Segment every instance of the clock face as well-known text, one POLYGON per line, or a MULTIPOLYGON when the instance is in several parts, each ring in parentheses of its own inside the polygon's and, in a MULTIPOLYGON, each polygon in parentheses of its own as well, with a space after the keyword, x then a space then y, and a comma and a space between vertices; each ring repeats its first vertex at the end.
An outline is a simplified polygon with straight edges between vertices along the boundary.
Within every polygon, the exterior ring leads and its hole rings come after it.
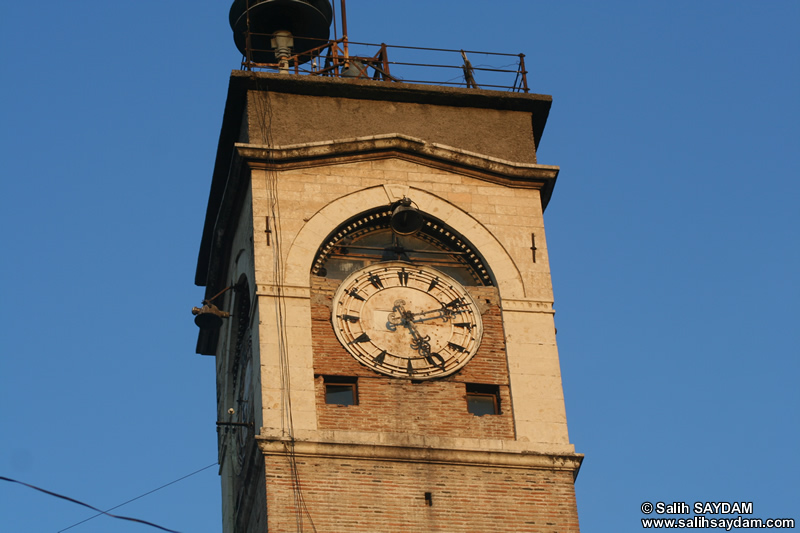
POLYGON ((332 322, 339 341, 357 360, 378 372, 392 376, 422 380, 447 376, 462 368, 478 350, 482 334, 482 321, 477 305, 464 287, 448 276, 432 268, 399 262, 385 262, 373 264, 352 274, 344 280, 335 293, 333 301, 332 322))
MULTIPOLYGON (((248 330, 245 347, 241 355, 243 360, 239 370, 238 383, 237 382, 238 394, 236 411, 239 417, 239 423, 253 423, 253 401, 252 378, 252 360, 251 341, 248 330)), ((237 450, 239 465, 240 467, 244 464, 248 450, 247 446, 252 437, 252 432, 250 427, 237 427, 235 430, 237 437, 237 450)))

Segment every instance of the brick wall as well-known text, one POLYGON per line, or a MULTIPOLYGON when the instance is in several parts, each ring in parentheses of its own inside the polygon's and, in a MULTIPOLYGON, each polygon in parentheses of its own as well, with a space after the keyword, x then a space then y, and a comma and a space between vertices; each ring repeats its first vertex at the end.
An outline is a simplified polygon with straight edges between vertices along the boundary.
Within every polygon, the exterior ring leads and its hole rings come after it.
POLYGON ((445 378, 426 381, 414 381, 383 376, 356 361, 341 345, 336 337, 331 324, 331 300, 339 281, 315 277, 312 280, 312 334, 318 427, 324 429, 406 433, 436 436, 511 439, 515 436, 502 324, 496 289, 492 287, 469 287, 471 294, 481 304, 484 333, 480 348, 470 362, 458 372, 445 378), (499 385, 501 415, 475 416, 467 411, 466 394, 466 383, 499 385), (347 406, 326 404, 323 376, 338 376, 358 377, 358 405, 347 406))
POLYGON ((298 517, 302 517, 304 530, 311 530, 311 520, 317 532, 473 532, 477 533, 498 532, 575 533, 579 531, 572 472, 506 468, 492 466, 401 462, 338 458, 295 458, 304 509, 298 506, 292 483, 293 473, 286 456, 267 456, 266 472, 269 531, 296 531, 298 517), (430 493, 430 501, 426 501, 425 492, 430 493))

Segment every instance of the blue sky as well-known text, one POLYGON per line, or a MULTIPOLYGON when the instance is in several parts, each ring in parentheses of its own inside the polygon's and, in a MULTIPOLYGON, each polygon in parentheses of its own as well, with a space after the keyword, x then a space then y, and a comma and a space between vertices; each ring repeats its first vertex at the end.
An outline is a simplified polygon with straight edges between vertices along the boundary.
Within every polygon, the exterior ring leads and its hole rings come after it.
MULTIPOLYGON (((752 501, 756 518, 798 518, 796 479, 800 473, 799 301, 798 126, 800 118, 800 3, 792 1, 623 2, 443 1, 372 2, 348 1, 349 36, 356 41, 525 54, 532 92, 554 95, 554 103, 540 147, 538 162, 562 167, 545 218, 555 293, 556 321, 571 441, 586 458, 575 486, 583 531, 637 531, 643 501, 752 501)), ((0 474, 56 491, 106 509, 216 462, 214 360, 193 354, 197 332, 189 311, 204 295, 192 282, 229 74, 240 63, 227 22, 228 1, 6 2, 0 16, 2 211, 3 240, 0 381, 0 474)), ((185 532, 220 531, 219 477, 211 468, 115 511, 185 532)), ((91 511, 6 482, 0 485, 0 521, 9 533, 57 532, 92 515, 91 511)), ((83 533, 153 529, 101 517, 69 530, 83 533)))

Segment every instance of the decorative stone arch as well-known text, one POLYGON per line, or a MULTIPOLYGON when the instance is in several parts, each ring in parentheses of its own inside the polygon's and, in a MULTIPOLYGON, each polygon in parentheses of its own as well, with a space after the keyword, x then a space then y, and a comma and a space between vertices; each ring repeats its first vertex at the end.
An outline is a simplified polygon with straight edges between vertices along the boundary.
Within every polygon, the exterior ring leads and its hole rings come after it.
POLYGON ((308 287, 313 260, 320 245, 331 232, 354 214, 373 208, 385 206, 406 196, 412 199, 419 209, 437 218, 468 239, 481 254, 493 273, 501 298, 524 298, 524 286, 521 274, 507 250, 485 226, 455 205, 427 191, 409 186, 395 185, 385 185, 364 189, 339 198, 328 204, 315 213, 300 230, 292 243, 287 256, 285 278, 287 286, 308 287))

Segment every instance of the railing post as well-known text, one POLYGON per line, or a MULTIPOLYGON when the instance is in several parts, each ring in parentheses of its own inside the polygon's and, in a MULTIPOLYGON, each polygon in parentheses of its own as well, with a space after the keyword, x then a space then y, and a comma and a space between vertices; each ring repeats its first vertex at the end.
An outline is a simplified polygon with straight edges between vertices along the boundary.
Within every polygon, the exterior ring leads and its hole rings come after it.
POLYGON ((345 0, 341 0, 342 29, 343 33, 343 45, 344 63, 346 69, 349 62, 348 31, 347 30, 346 5, 345 0))
POLYGON ((339 70, 338 49, 339 49, 338 45, 334 46, 332 43, 331 48, 331 54, 333 65, 333 77, 339 77, 339 70))
POLYGON ((525 93, 529 92, 527 81, 527 72, 525 69, 524 54, 520 53, 519 55, 520 59, 519 67, 522 78, 523 89, 525 93))
POLYGON ((381 52, 384 75, 383 76, 384 80, 391 79, 390 76, 388 57, 387 47, 385 43, 381 43, 381 52))
POLYGON ((246 68, 248 71, 252 70, 251 51, 251 42, 250 19, 249 4, 249 0, 247 0, 246 5, 246 12, 247 16, 246 21, 246 29, 245 36, 246 40, 245 47, 245 56, 246 68))

